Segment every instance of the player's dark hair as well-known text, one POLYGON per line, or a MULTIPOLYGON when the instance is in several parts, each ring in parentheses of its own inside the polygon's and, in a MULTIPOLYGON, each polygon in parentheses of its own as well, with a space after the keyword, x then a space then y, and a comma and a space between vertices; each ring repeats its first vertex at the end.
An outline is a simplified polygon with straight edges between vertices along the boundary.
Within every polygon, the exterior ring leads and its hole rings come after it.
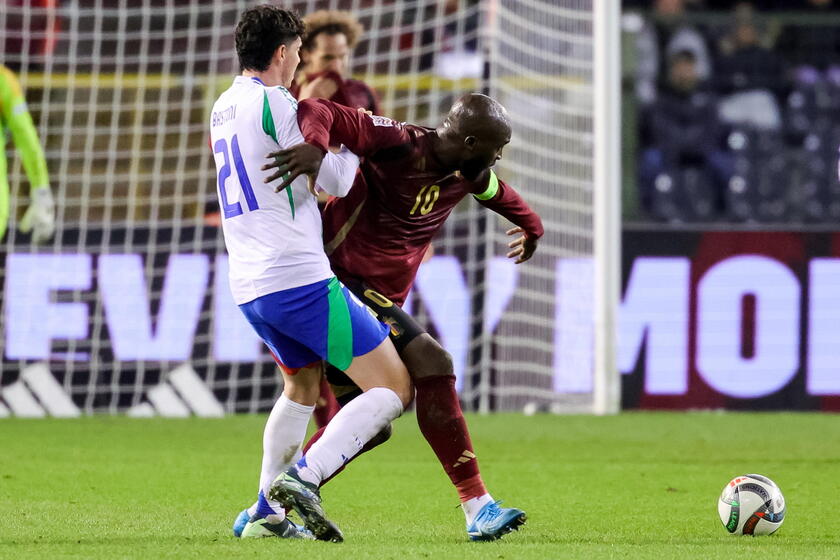
POLYGON ((272 57, 281 44, 289 45, 298 37, 304 38, 305 32, 305 27, 298 15, 292 11, 282 9, 272 5, 264 4, 245 10, 241 15, 235 31, 235 44, 241 70, 247 70, 264 71, 269 67, 272 57))

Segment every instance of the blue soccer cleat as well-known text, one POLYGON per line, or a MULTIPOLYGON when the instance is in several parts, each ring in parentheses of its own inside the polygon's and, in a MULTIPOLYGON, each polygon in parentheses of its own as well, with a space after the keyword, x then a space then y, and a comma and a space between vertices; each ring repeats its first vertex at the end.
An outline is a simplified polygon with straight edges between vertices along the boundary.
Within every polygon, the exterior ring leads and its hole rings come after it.
POLYGON ((260 492, 257 504, 257 511, 253 516, 248 514, 248 510, 243 510, 237 517, 233 525, 233 532, 236 537, 243 538, 254 538, 273 537, 297 539, 315 539, 311 532, 286 518, 276 522, 277 513, 265 500, 264 495, 260 492))
POLYGON ((251 517, 246 509, 240 512, 233 524, 233 533, 236 538, 241 537, 243 530, 251 517))
POLYGON ((500 500, 485 505, 479 512, 471 524, 467 526, 467 532, 471 541, 490 541, 498 539, 508 533, 518 529, 528 520, 525 512, 516 508, 499 508, 500 500))

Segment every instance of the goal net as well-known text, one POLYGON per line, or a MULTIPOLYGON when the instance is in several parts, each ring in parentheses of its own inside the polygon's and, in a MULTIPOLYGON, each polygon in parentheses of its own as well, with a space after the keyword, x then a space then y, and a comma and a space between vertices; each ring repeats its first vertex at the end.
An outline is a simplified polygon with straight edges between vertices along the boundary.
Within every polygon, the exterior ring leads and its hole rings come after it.
POLYGON ((492 256, 485 277, 485 301, 491 306, 499 304, 493 294, 500 280, 510 282, 516 289, 506 293, 505 311, 494 331, 483 331, 484 357, 481 408, 548 410, 562 412, 609 412, 617 410, 618 380, 612 360, 612 313, 617 304, 618 284, 603 284, 601 278, 617 279, 618 219, 611 201, 602 196, 616 185, 599 170, 617 148, 601 144, 598 127, 616 126, 617 114, 596 116, 596 107, 619 101, 600 97, 609 91, 608 78, 613 81, 618 55, 615 49, 618 3, 583 0, 542 1, 538 0, 500 1, 489 3, 487 48, 490 62, 489 90, 509 110, 515 134, 499 166, 510 182, 520 188, 543 219, 546 232, 532 261, 516 268, 500 258, 506 248, 503 226, 495 216, 487 216, 487 247, 492 256), (614 218, 615 229, 598 233, 595 227, 614 218))
MULTIPOLYGON (((207 118, 212 103, 237 71, 231 35, 239 13, 253 2, 82 0, 70 3, 8 1, 0 13, 2 61, 18 75, 44 149, 57 205, 57 234, 48 244, 36 246, 16 227, 27 203, 28 180, 11 143, 6 146, 12 195, 10 228, 1 244, 3 358, 0 364, 0 416, 70 416, 93 413, 182 416, 267 411, 279 392, 279 377, 271 360, 232 301, 227 285, 227 260, 218 223, 214 221, 215 171, 208 143, 207 118)), ((337 0, 284 2, 303 13, 322 8, 351 10, 367 29, 351 60, 353 74, 378 90, 386 116, 434 127, 460 94, 485 90, 508 107, 515 132, 498 174, 516 188, 542 217, 547 231, 532 262, 517 267, 505 258, 508 224, 469 199, 458 207, 435 242, 433 258, 423 265, 407 306, 452 353, 465 406, 482 410, 512 410, 526 405, 563 410, 597 410, 593 396, 603 384, 616 385, 595 349, 609 341, 609 297, 603 298, 598 276, 618 274, 598 258, 597 223, 596 45, 594 0, 452 0, 337 0)))

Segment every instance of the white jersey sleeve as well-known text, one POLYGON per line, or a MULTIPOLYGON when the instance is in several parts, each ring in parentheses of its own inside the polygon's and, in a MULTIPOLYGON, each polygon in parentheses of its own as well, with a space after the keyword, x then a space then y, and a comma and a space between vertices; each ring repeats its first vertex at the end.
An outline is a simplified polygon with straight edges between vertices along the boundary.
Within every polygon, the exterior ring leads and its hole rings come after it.
POLYGON ((343 145, 338 153, 327 152, 322 163, 315 185, 321 190, 333 196, 342 197, 346 196, 353 184, 359 165, 359 157, 343 145))

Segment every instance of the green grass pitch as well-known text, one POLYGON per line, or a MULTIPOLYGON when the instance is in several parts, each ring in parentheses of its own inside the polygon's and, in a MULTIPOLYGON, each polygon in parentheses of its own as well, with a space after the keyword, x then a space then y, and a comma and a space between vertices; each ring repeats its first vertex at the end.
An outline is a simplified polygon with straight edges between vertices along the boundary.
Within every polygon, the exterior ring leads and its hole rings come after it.
POLYGON ((840 554, 840 521, 835 502, 840 496, 840 432, 837 415, 798 414, 630 413, 615 417, 490 415, 468 417, 485 480, 494 497, 526 510, 530 518, 523 530, 493 543, 468 543, 455 493, 409 415, 396 421, 394 437, 387 445, 359 459, 323 490, 325 507, 345 532, 345 544, 275 540, 240 541, 232 536, 229 528, 236 514, 253 500, 257 481, 264 416, 235 416, 222 419, 139 419, 100 417, 71 420, 0 420, 0 558, 213 558, 422 559, 681 558, 837 558, 840 554), (733 476, 752 472, 768 475, 779 484, 787 499, 788 517, 777 535, 762 538, 729 536, 717 519, 716 500, 724 484, 733 476))

